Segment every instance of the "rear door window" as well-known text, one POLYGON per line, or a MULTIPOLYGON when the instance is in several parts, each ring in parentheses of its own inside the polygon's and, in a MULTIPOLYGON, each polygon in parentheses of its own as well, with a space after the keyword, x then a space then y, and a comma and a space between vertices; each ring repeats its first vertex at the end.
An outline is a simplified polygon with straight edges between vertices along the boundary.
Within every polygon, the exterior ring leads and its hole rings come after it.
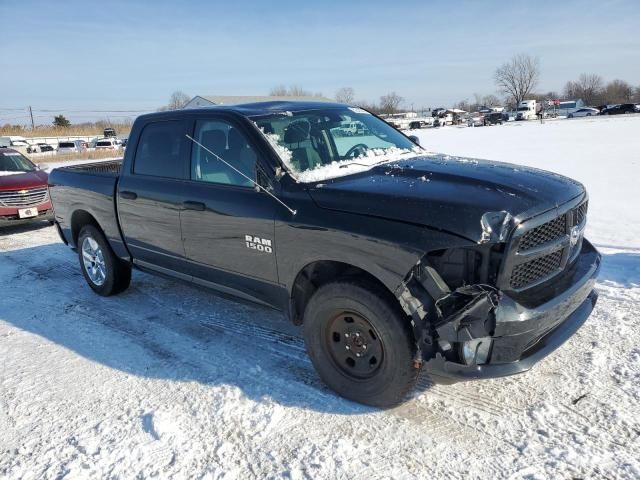
POLYGON ((186 155, 188 148, 188 140, 185 136, 186 131, 185 122, 177 120, 170 120, 150 123, 145 126, 140 137, 134 161, 134 174, 181 179, 187 178, 186 155))

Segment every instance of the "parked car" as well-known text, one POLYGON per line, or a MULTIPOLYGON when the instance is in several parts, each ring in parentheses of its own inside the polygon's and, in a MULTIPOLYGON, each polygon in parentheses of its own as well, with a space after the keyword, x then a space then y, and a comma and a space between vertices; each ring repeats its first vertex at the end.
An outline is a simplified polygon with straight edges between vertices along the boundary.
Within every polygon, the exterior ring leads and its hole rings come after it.
MULTIPOLYGON (((484 117, 484 125, 495 125, 497 124, 502 125, 505 120, 504 117, 504 113, 500 112, 490 112, 492 113, 485 114, 484 117)), ((508 121, 508 116, 507 119, 508 121)))
POLYGON ((25 137, 21 136, 4 136, 0 138, 0 147, 25 147, 25 148, 30 146, 25 137))
POLYGON ((629 103, 627 104, 620 104, 611 106, 606 108, 601 111, 601 115, 611 115, 624 114, 637 113, 637 111, 634 104, 629 103))
POLYGON ((120 148, 120 144, 118 140, 114 137, 104 138, 97 141, 95 145, 96 150, 115 150, 120 148))
POLYGON ((103 136, 106 138, 112 137, 116 137, 117 136, 116 131, 112 128, 108 127, 110 128, 105 128, 103 131, 103 136))
POLYGON ((137 117, 131 132, 132 143, 123 160, 54 169, 49 180, 61 240, 77 251, 80 268, 89 287, 103 297, 119 293, 128 288, 133 268, 170 276, 285 311, 294 323, 302 326, 307 351, 321 378, 339 394, 359 402, 386 408, 401 402, 413 387, 423 366, 435 381, 448 382, 503 376, 526 371, 572 336, 588 318, 598 298, 594 286, 602 257, 585 237, 587 194, 580 182, 536 169, 482 160, 449 162, 446 156, 423 152, 416 142, 374 115, 339 104, 315 102, 267 102, 153 113, 137 117), (361 121, 371 133, 348 142, 336 137, 340 124, 350 119, 361 121), (372 150, 388 150, 387 157, 370 155, 372 150))
POLYGON ((55 147, 52 145, 45 143, 38 143, 30 145, 27 149, 27 153, 46 153, 55 152, 55 147))
POLYGON ((473 112, 471 113, 470 113, 467 119, 467 126, 472 127, 484 126, 485 124, 485 115, 479 112, 473 112))
POLYGON ((23 155, 14 149, 8 148, 0 148, 0 226, 10 225, 38 220, 53 220, 53 212, 47 187, 48 177, 47 173, 41 170, 23 155))
POLYGON ((58 148, 58 153, 78 153, 87 150, 87 143, 80 140, 73 140, 71 141, 60 141, 58 148))
POLYGON ((596 108, 587 107, 583 107, 573 112, 568 114, 568 118, 580 117, 591 116, 599 115, 600 111, 596 108))
POLYGON ((432 117, 426 117, 415 120, 412 120, 409 124, 409 129, 414 130, 428 127, 433 126, 434 122, 434 118, 432 117))

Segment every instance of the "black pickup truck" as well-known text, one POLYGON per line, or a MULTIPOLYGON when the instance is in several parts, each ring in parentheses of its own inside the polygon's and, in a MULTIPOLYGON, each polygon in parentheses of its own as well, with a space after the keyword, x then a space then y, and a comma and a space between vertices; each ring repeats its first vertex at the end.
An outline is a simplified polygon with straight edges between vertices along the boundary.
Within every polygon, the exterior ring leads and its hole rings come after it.
POLYGON ((562 344, 587 320, 597 300, 594 284, 600 265, 600 254, 583 236, 587 213, 587 194, 580 183, 553 173, 501 163, 450 157, 423 151, 415 137, 407 137, 367 111, 346 105, 325 103, 267 102, 148 114, 135 120, 124 160, 54 169, 49 178, 57 228, 63 241, 78 252, 81 269, 90 287, 100 295, 114 295, 129 287, 132 267, 173 277, 284 311, 303 331, 308 352, 322 379, 339 394, 362 403, 385 407, 400 403, 411 390, 422 367, 438 382, 447 383, 522 373, 562 344), (343 136, 343 126, 361 122, 363 135, 343 136))

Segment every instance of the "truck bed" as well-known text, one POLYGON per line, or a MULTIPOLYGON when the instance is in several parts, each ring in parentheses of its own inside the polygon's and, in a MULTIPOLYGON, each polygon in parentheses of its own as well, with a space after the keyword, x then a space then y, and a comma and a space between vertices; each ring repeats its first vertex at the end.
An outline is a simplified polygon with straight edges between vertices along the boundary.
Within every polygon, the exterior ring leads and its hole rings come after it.
POLYGON ((117 160, 73 165, 53 169, 49 175, 49 189, 54 208, 55 217, 67 242, 74 244, 78 232, 73 222, 83 215, 90 215, 102 229, 108 241, 120 257, 127 254, 122 241, 116 215, 116 202, 115 197, 118 179, 122 168, 122 160, 117 160))
POLYGON ((58 168, 57 170, 67 170, 76 173, 106 174, 114 174, 118 176, 122 167, 122 158, 117 160, 91 163, 67 166, 58 168))

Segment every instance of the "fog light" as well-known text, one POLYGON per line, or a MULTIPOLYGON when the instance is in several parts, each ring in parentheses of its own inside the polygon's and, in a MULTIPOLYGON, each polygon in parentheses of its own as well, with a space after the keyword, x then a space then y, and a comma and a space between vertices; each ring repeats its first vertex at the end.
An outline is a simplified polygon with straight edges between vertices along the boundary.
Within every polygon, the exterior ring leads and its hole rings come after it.
POLYGON ((486 363, 491 349, 492 339, 488 337, 484 337, 464 342, 461 344, 460 355, 465 364, 469 365, 482 364, 486 363))

